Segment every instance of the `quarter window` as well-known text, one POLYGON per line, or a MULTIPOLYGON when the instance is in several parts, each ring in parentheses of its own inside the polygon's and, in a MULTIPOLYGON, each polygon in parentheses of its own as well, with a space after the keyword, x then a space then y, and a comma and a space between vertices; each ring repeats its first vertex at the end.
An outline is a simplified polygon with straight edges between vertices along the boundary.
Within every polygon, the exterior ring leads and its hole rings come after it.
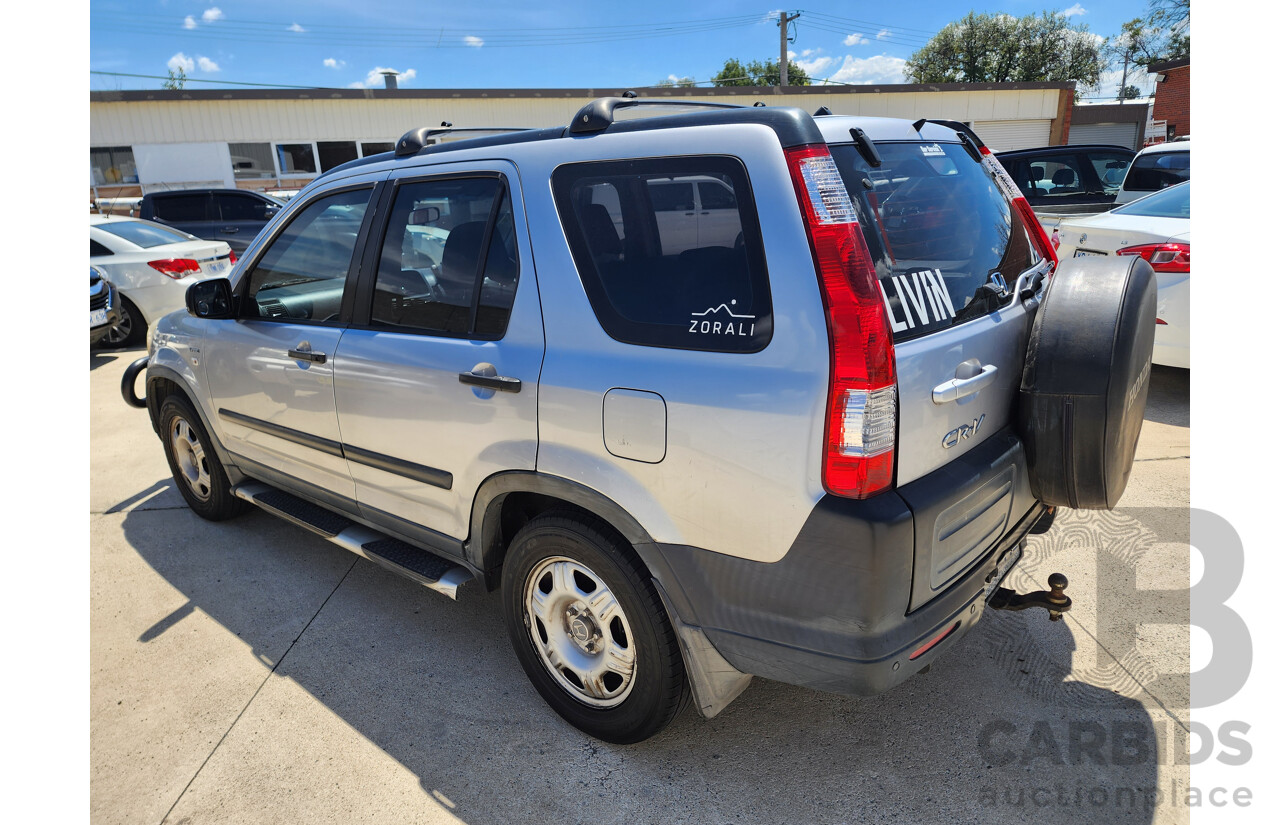
POLYGON ((772 331, 771 300, 758 220, 745 169, 736 158, 715 156, 569 164, 553 172, 554 199, 580 276, 599 322, 612 338, 630 344, 725 352, 756 352, 768 345, 772 331), (694 210, 694 186, 704 195, 703 209, 694 210))
POLYGON ((503 181, 496 177, 427 180, 403 184, 397 190, 381 252, 370 320, 372 326, 403 328, 445 335, 497 339, 505 334, 518 280, 518 261, 511 202, 503 181))
POLYGON ((322 197, 306 206, 270 244, 249 273, 247 293, 242 312, 243 316, 295 321, 336 322, 359 233, 370 195, 370 189, 358 189, 322 197))

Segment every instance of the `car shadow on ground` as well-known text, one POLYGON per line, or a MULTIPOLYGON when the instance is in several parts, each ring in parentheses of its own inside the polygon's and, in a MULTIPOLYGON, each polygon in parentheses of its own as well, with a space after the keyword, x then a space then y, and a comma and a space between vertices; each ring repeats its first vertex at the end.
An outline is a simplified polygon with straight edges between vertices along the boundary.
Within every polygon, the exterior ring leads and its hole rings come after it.
POLYGON ((1190 370, 1164 366, 1152 365, 1151 382, 1144 419, 1168 425, 1186 428, 1190 428, 1190 370))
POLYGON ((111 363, 120 357, 118 351, 103 351, 95 349, 90 349, 90 367, 91 371, 111 363))
MULTIPOLYGON (((826 694, 759 679, 719 717, 706 722, 690 707, 661 735, 634 746, 613 746, 590 738, 560 720, 535 693, 510 649, 498 596, 470 582, 454 603, 259 511, 215 525, 186 512, 181 526, 197 540, 175 544, 144 511, 131 511, 124 520, 125 538, 149 565, 187 598, 187 603, 136 632, 140 644, 150 644, 197 608, 250 646, 259 661, 299 687, 419 779, 425 807, 443 808, 470 825, 533 821, 613 823, 668 822, 934 822, 1022 822, 1046 815, 1055 822, 1151 822, 1157 779, 1153 724, 1142 704, 1106 688, 1070 681, 1070 659, 1012 656, 1031 623, 1068 652, 1076 646, 1069 621, 1048 626, 1044 612, 992 613, 929 671, 880 696, 862 699, 826 694), (315 614, 279 617, 297 628, 286 634, 263 614, 296 601, 300 581, 323 575, 340 583, 315 614)), ((280 754, 236 750, 234 735, 222 745, 238 759, 252 760, 257 781, 291 794, 310 763, 333 759, 303 733, 293 733, 280 754)), ((269 739, 280 717, 299 712, 265 689, 235 726, 250 740, 269 739)), ((233 797, 238 789, 219 785, 208 791, 233 797)))

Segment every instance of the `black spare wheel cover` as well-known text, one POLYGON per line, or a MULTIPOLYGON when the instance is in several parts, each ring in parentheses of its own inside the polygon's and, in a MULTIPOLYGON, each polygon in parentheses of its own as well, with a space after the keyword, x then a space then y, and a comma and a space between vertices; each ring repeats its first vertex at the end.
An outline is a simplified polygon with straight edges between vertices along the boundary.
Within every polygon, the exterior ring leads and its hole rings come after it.
POLYGON ((1031 330, 1020 393, 1018 424, 1027 451, 1032 491, 1045 504, 1081 509, 1112 509, 1124 492, 1134 459, 1148 394, 1156 318, 1157 286, 1152 266, 1138 256, 1091 256, 1064 260, 1052 276, 1031 330))

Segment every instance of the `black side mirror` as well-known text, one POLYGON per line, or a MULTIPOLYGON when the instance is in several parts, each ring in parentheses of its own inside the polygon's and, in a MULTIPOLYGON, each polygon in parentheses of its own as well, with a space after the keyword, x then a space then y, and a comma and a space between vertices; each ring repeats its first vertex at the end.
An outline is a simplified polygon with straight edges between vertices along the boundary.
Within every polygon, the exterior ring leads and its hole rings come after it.
POLYGON ((230 281, 225 278, 216 278, 195 283, 188 287, 185 298, 187 311, 191 315, 199 318, 216 319, 234 318, 234 305, 230 281))
POLYGON ((278 207, 272 206, 267 206, 263 211, 263 217, 265 220, 269 220, 275 217, 280 210, 278 207))

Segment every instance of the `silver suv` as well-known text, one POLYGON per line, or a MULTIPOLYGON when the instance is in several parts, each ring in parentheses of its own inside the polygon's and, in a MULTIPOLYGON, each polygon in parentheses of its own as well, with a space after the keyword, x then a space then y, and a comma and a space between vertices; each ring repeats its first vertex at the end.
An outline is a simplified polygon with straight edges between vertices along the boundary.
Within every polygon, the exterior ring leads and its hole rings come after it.
POLYGON ((1019 595, 999 587, 1031 531, 1048 529, 1054 506, 1111 507, 1124 489, 1145 405, 1154 321, 1154 286, 1141 259, 1084 260, 1059 267, 1034 214, 979 138, 958 122, 813 116, 796 109, 687 104, 656 117, 616 118, 644 101, 608 97, 589 104, 564 128, 513 131, 431 145, 436 130, 413 130, 389 153, 349 163, 319 177, 266 226, 229 277, 192 286, 186 308, 156 324, 151 353, 127 373, 125 399, 148 408, 180 490, 197 514, 218 521, 257 505, 449 597, 465 582, 500 591, 517 658, 546 702, 574 726, 609 742, 637 742, 663 729, 690 698, 709 719, 759 676, 841 693, 876 694, 931 665, 991 607, 1069 609, 1063 576, 1047 592, 1019 595), (146 368, 146 401, 133 394, 133 377, 146 368))

